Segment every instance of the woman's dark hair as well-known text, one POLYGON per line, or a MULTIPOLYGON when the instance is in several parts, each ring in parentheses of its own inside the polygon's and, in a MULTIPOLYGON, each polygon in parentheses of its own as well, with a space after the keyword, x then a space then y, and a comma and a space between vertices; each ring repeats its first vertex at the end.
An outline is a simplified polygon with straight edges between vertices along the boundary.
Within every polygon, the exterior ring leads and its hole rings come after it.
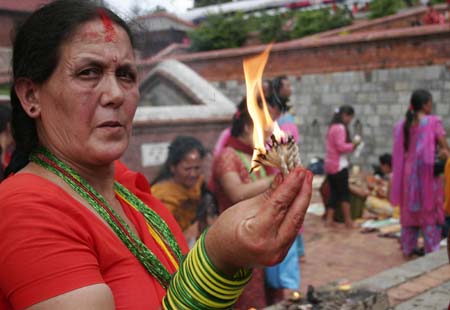
POLYGON ((237 109, 234 115, 233 114, 231 129, 231 134, 233 137, 237 137, 241 135, 244 131, 245 125, 250 124, 252 124, 252 120, 249 114, 247 107, 246 101, 246 97, 243 97, 241 101, 237 107, 237 109))
POLYGON ((12 112, 11 106, 9 104, 3 103, 4 104, 0 104, 0 133, 4 131, 7 127, 7 125, 11 122, 12 112))
POLYGON ((164 164, 161 168, 158 174, 151 183, 153 185, 163 180, 167 179, 172 178, 171 167, 178 164, 184 159, 187 154, 194 150, 198 151, 202 160, 205 157, 206 151, 204 147, 200 141, 195 138, 191 136, 177 136, 171 143, 169 146, 168 156, 164 164))
POLYGON ((404 138, 404 150, 407 151, 409 146, 409 131, 411 126, 414 119, 417 115, 417 112, 422 110, 423 106, 428 103, 432 99, 432 95, 428 90, 422 89, 418 89, 412 92, 410 102, 410 106, 409 106, 405 116, 405 120, 403 128, 404 138))
POLYGON ((343 119, 343 115, 353 116, 355 114, 354 109, 352 106, 348 105, 343 105, 338 108, 335 112, 330 123, 330 126, 334 124, 342 124, 345 126, 346 132, 346 142, 351 142, 351 139, 349 131, 347 124, 344 123, 343 119))
POLYGON ((270 96, 267 97, 267 101, 271 106, 276 107, 283 113, 287 112, 292 107, 287 104, 289 100, 289 98, 284 98, 286 97, 281 96, 280 92, 283 85, 283 81, 288 80, 287 76, 283 75, 282 75, 275 78, 271 81, 270 82, 271 89, 270 96))
POLYGON ((383 165, 389 165, 387 166, 392 167, 391 161, 392 163, 392 158, 391 154, 387 153, 385 153, 379 156, 379 163, 383 165))
POLYGON ((12 164, 16 172, 28 163, 28 155, 39 143, 34 119, 30 118, 23 109, 15 90, 15 82, 21 78, 26 78, 37 84, 43 83, 49 79, 59 63, 61 50, 61 46, 70 39, 81 25, 92 20, 100 19, 102 15, 107 17, 115 24, 123 28, 127 33, 133 46, 133 40, 131 32, 125 21, 108 9, 87 0, 57 0, 39 9, 26 19, 17 31, 13 45, 12 67, 13 81, 10 94, 12 107, 12 129, 14 138, 16 142, 16 149, 21 155, 12 158, 12 164))

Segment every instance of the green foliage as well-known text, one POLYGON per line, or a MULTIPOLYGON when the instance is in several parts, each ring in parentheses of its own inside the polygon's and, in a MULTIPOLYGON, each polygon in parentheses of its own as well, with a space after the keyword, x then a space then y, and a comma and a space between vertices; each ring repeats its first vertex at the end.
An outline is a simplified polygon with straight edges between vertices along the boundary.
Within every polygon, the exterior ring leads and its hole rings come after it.
POLYGON ((10 87, 8 86, 0 86, 0 95, 9 95, 10 93, 10 87))
POLYGON ((272 15, 264 14, 258 18, 258 24, 257 29, 260 33, 260 40, 264 43, 285 41, 290 39, 290 33, 288 29, 283 29, 293 14, 280 14, 272 15))
POLYGON ((351 24, 351 18, 347 15, 345 11, 339 10, 333 14, 327 9, 320 9, 322 10, 306 11, 302 11, 295 15, 295 26, 291 34, 291 39, 300 38, 309 35, 324 31, 341 27, 351 24))
POLYGON ((194 2, 194 6, 195 8, 200 7, 211 5, 219 4, 229 2, 231 2, 231 0, 195 0, 194 2))
POLYGON ((344 10, 339 10, 335 13, 332 13, 327 9, 311 11, 304 11, 270 15, 269 14, 247 15, 239 13, 230 16, 216 15, 211 15, 196 29, 188 33, 191 43, 191 50, 198 51, 239 47, 243 45, 248 37, 249 33, 257 34, 259 39, 262 43, 277 42, 298 38, 323 31, 333 29, 351 24, 351 19, 344 10))
POLYGON ((370 18, 375 19, 373 18, 378 18, 394 14, 402 7, 404 6, 404 2, 401 0, 375 0, 370 3, 370 8, 371 12, 370 14, 370 18))
POLYGON ((246 39, 248 31, 242 13, 237 13, 230 16, 224 17, 220 15, 211 15, 196 29, 187 33, 191 41, 191 50, 196 51, 210 50, 237 47, 242 46, 246 39))

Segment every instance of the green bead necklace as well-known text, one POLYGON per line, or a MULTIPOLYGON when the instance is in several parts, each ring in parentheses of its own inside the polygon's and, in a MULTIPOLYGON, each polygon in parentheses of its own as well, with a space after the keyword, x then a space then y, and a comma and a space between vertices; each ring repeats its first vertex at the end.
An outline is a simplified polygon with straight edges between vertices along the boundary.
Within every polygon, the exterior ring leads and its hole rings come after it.
MULTIPOLYGON (((30 160, 58 176, 63 180, 85 200, 108 224, 116 234, 152 276, 165 288, 167 288, 172 276, 160 261, 130 228, 120 216, 99 193, 80 176, 77 172, 60 160, 48 150, 43 147, 39 147, 30 156, 30 160)), ((115 181, 114 186, 116 194, 123 197, 137 209, 144 217, 146 221, 153 229, 178 261, 178 264, 182 262, 183 256, 176 240, 166 223, 162 220, 160 216, 147 206, 140 199, 119 183, 115 181)))

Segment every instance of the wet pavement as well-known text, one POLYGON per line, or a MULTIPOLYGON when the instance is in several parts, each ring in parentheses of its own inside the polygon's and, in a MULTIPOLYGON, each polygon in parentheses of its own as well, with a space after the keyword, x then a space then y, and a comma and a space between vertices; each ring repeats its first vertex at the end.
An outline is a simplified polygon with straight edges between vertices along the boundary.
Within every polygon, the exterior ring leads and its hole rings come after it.
MULTIPOLYGON (((332 228, 325 226, 321 216, 308 213, 304 225, 305 255, 300 264, 301 268, 301 293, 306 294, 308 284, 318 288, 333 282, 350 283, 352 287, 361 287, 387 293, 391 309, 399 310, 422 309, 438 310, 447 309, 450 298, 450 267, 447 256, 446 249, 421 257, 405 258, 401 253, 399 241, 395 238, 380 237, 377 232, 367 233, 362 233, 360 229, 346 229, 343 224, 338 224, 332 228)), ((315 196, 312 201, 319 202, 320 198, 315 196)))

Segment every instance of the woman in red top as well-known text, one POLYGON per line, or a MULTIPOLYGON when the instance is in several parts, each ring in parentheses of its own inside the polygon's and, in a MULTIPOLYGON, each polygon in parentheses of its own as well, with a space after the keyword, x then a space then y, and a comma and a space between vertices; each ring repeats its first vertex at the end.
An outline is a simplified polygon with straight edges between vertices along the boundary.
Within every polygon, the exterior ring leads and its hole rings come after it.
POLYGON ((130 31, 125 22, 112 12, 89 1, 71 0, 57 0, 33 13, 18 30, 13 47, 11 102, 13 107, 12 124, 18 157, 13 157, 14 174, 0 184, 0 309, 130 309, 224 309, 232 307, 250 277, 252 267, 276 263, 282 259, 302 222, 311 194, 311 175, 299 167, 282 180, 278 178, 273 190, 242 202, 223 214, 188 252, 179 227, 169 213, 148 191, 149 185, 143 176, 130 171, 116 160, 121 157, 127 147, 139 96, 136 67, 130 31))
MULTIPOLYGON (((253 150, 253 140, 252 136, 253 128, 252 121, 247 110, 245 97, 239 105, 235 114, 234 113, 231 129, 231 135, 228 139, 224 147, 214 160, 213 164, 212 179, 218 204, 219 213, 222 213, 237 203, 241 201, 262 193, 268 189, 273 179, 273 176, 268 176, 264 167, 258 171, 250 174, 251 163, 253 150)), ((264 276, 264 269, 258 268, 253 271, 253 277, 241 296, 236 305, 236 309, 262 308, 267 306, 264 276)))

